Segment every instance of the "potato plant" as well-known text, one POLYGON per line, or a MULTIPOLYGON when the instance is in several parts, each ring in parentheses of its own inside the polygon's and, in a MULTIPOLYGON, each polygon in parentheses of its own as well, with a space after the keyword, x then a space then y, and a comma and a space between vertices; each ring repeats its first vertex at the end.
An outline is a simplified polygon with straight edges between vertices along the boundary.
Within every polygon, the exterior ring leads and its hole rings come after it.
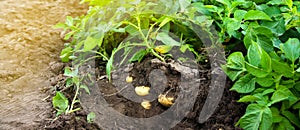
POLYGON ((124 0, 126 1, 108 0, 83 0, 83 3, 89 2, 90 8, 86 15, 74 18, 68 16, 65 23, 59 23, 54 27, 59 28, 63 28, 67 33, 64 38, 66 40, 72 39, 70 43, 66 43, 64 48, 61 53, 61 60, 64 62, 72 61, 74 68, 66 68, 65 75, 69 77, 69 84, 75 87, 76 93, 73 100, 69 103, 62 93, 57 92, 57 96, 53 97, 53 106, 58 110, 58 114, 65 113, 69 113, 78 110, 78 109, 73 110, 74 104, 79 102, 77 95, 80 88, 85 89, 88 93, 88 88, 82 82, 82 78, 78 73, 78 68, 87 61, 95 59, 99 59, 106 64, 106 72, 109 79, 111 78, 111 71, 114 69, 113 64, 114 56, 120 51, 124 50, 123 56, 125 60, 135 47, 141 47, 145 48, 136 52, 129 58, 129 62, 139 62, 147 55, 154 56, 162 61, 173 56, 167 53, 176 47, 183 53, 186 51, 190 51, 195 55, 197 62, 204 62, 205 56, 199 53, 198 49, 200 49, 202 44, 197 36, 189 27, 193 24, 204 26, 211 23, 211 19, 206 22, 203 17, 200 22, 194 19, 193 13, 196 12, 194 7, 190 8, 191 1, 187 0, 175 1, 176 2, 162 0, 154 2, 148 1, 124 0), (134 41, 123 41, 128 37, 137 37, 138 39, 134 41), (88 53, 96 54, 95 55, 86 59, 82 58, 88 53), (173 35, 180 38, 181 39, 175 39, 173 35))

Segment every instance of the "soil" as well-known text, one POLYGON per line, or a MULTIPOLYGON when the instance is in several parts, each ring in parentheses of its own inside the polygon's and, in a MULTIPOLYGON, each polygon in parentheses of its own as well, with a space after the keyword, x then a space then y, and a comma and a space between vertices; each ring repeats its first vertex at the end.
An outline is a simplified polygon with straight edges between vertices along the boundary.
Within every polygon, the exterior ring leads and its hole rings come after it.
POLYGON ((53 26, 59 22, 63 22, 67 16, 73 16, 73 17, 84 14, 88 8, 86 5, 79 5, 80 0, 1 0, 0 5, 0 67, 0 129, 8 130, 21 129, 34 129, 39 122, 47 118, 47 114, 51 109, 52 105, 44 100, 48 96, 44 90, 52 86, 49 80, 50 76, 55 75, 47 68, 54 63, 57 65, 56 70, 62 69, 60 63, 56 63, 52 61, 59 61, 59 54, 65 43, 61 40, 60 35, 61 29, 54 29, 53 26))
MULTIPOLYGON (((94 105, 96 109, 91 109, 95 103, 93 100, 97 95, 102 95, 111 108, 120 113, 126 116, 140 118, 148 118, 160 114, 169 109, 168 107, 163 106, 156 100, 151 100, 151 109, 147 110, 142 107, 139 102, 143 100, 141 99, 136 102, 128 99, 123 96, 127 94, 125 93, 134 95, 125 89, 119 90, 116 89, 116 85, 109 82, 105 75, 105 67, 101 66, 97 66, 97 68, 90 71, 95 73, 97 79, 97 89, 90 88, 90 91, 99 91, 87 96, 81 96, 82 106, 78 103, 76 107, 83 107, 84 109, 76 112, 68 116, 60 116, 57 120, 47 121, 43 124, 46 124, 46 129, 92 129, 90 130, 99 129, 102 124, 96 118, 94 123, 87 123, 86 119, 87 111, 97 112, 97 107, 101 106, 100 104, 94 105)), ((228 90, 232 84, 230 81, 226 81, 226 86, 221 100, 213 115, 208 120, 202 124, 198 123, 198 116, 201 111, 207 96, 210 83, 210 67, 208 63, 203 64, 199 64, 200 72, 200 90, 193 108, 181 122, 171 129, 174 130, 241 130, 234 125, 243 114, 247 105, 235 102, 240 98, 238 94, 228 90)), ((167 84, 162 93, 167 93, 167 97, 174 97, 176 99, 180 90, 178 86, 181 74, 177 70, 169 65, 174 63, 167 64, 159 62, 153 62, 153 58, 149 57, 144 60, 140 63, 133 64, 125 70, 129 72, 129 75, 133 77, 132 86, 139 86, 143 85, 147 86, 151 86, 151 89, 155 89, 156 83, 151 83, 151 71, 158 69, 162 70, 166 77, 161 79, 167 81, 155 81, 158 82, 163 82, 167 84)), ((66 77, 61 74, 55 78, 57 78, 59 82, 54 86, 58 90, 63 89, 65 84, 64 82, 66 77)), ((71 101, 74 94, 73 89, 68 89, 63 91, 71 101)), ((111 76, 119 78, 126 78, 116 71, 111 76)), ((154 90, 154 96, 157 96, 160 90, 154 90)), ((55 112, 53 109, 52 118, 55 118, 55 112)), ((116 129, 128 129, 130 128, 118 127, 116 129)), ((54 96, 53 90, 51 96, 54 96)), ((190 101, 182 101, 187 103, 190 101)), ((133 90, 132 88, 127 90, 133 90)))

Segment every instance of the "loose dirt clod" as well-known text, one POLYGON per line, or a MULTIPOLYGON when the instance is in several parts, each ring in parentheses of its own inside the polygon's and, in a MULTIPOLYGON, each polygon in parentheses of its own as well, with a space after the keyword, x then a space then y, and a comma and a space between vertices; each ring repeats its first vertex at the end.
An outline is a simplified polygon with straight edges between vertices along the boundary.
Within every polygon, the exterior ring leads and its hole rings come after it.
POLYGON ((0 82, 0 130, 29 129, 43 129, 44 124, 41 124, 41 128, 36 128, 42 120, 47 119, 49 114, 51 115, 51 106, 50 102, 46 102, 42 100, 49 96, 44 93, 44 89, 49 89, 52 82, 53 86, 57 81, 49 81, 51 75, 56 75, 63 67, 61 63, 59 63, 59 54, 64 45, 59 36, 60 30, 52 28, 53 26, 59 22, 63 22, 68 15, 73 16, 84 14, 88 8, 83 5, 79 5, 80 0, 0 0, 0 11, 3 15, 0 15, 0 82), (49 68, 49 63, 54 61, 58 64, 52 64, 49 68))

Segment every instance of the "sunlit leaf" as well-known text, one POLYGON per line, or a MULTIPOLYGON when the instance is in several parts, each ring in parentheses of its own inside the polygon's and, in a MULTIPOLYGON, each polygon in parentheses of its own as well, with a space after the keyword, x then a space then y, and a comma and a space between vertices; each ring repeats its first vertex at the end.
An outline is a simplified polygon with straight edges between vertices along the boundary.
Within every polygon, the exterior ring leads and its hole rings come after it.
POLYGON ((166 45, 173 46, 180 46, 181 44, 181 43, 175 40, 166 33, 164 32, 160 32, 162 33, 158 33, 156 39, 162 42, 166 45))
POLYGON ((158 46, 157 46, 153 49, 156 51, 162 54, 167 53, 172 49, 172 46, 166 45, 160 45, 158 46))
POLYGON ((299 58, 300 54, 300 43, 298 39, 296 38, 291 38, 285 43, 280 45, 281 49, 285 54, 286 58, 293 62, 294 62, 299 58))
POLYGON ((257 10, 251 10, 247 12, 244 17, 245 20, 265 20, 272 21, 272 20, 268 15, 261 11, 257 10))
POLYGON ((170 17, 165 17, 161 23, 160 22, 159 27, 162 27, 168 23, 172 20, 170 17))
POLYGON ((259 98, 253 95, 247 95, 242 97, 236 102, 254 102, 258 100, 259 100, 259 98))
POLYGON ((64 48, 61 52, 60 57, 63 63, 64 62, 69 62, 70 58, 69 60, 69 56, 72 54, 73 48, 71 47, 68 47, 64 48))
POLYGON ((65 23, 59 23, 54 26, 55 29, 59 28, 63 28, 64 29, 68 27, 65 23))
POLYGON ((95 48, 99 43, 100 42, 102 42, 102 39, 95 38, 88 36, 90 37, 87 37, 84 43, 84 51, 89 51, 95 48))
POLYGON ((234 13, 234 18, 238 20, 239 21, 243 21, 241 20, 245 17, 243 16, 248 12, 244 10, 236 10, 234 13))
POLYGON ((184 12, 187 7, 191 4, 191 0, 179 0, 179 4, 180 6, 181 12, 184 12))
POLYGON ((125 28, 125 31, 132 35, 134 35, 138 33, 138 29, 131 25, 127 25, 125 28))
POLYGON ((66 25, 71 26, 73 26, 74 20, 71 16, 67 16, 66 19, 66 25))

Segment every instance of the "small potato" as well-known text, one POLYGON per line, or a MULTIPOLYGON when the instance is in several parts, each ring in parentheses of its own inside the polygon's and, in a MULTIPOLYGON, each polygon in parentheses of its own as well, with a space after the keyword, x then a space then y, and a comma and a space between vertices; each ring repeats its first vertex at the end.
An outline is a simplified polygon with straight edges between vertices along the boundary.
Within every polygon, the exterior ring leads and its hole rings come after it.
POLYGON ((151 107, 151 105, 149 101, 145 100, 141 103, 141 106, 145 109, 150 109, 151 107))
POLYGON ((135 91, 137 95, 141 96, 145 96, 149 94, 150 88, 151 87, 143 86, 137 86, 136 88, 135 86, 135 91))
POLYGON ((133 81, 133 77, 129 76, 126 77, 126 82, 129 83, 131 83, 133 81))
POLYGON ((172 97, 167 97, 166 95, 162 94, 161 93, 158 97, 158 102, 164 106, 167 107, 169 107, 173 105, 173 102, 174 98, 172 97))

